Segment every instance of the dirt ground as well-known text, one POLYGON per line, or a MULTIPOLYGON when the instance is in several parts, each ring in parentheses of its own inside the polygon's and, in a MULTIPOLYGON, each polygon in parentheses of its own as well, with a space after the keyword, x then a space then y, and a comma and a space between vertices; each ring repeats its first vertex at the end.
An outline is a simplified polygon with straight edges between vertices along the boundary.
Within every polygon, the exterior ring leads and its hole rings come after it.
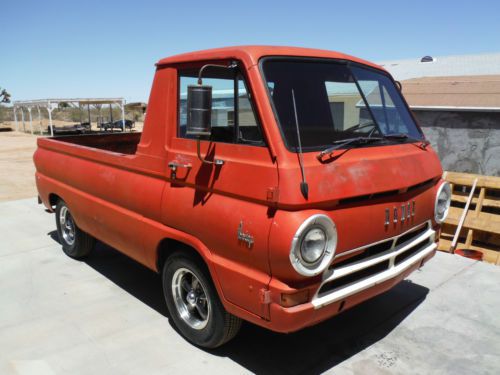
MULTIPOLYGON (((39 136, 30 134, 29 123, 26 127, 27 133, 12 131, 0 131, 0 202, 31 197, 36 197, 37 193, 34 179, 35 169, 32 158, 36 148, 36 141, 39 136)), ((9 126, 15 131, 15 125, 10 123, 2 123, 0 128, 5 128, 9 126)), ((140 122, 136 124, 134 131, 142 131, 143 124, 140 122)), ((54 121, 54 125, 63 125, 63 122, 58 121, 54 121)), ((36 132, 39 129, 37 125, 36 132)))
POLYGON ((32 157, 36 147, 36 141, 37 137, 17 132, 0 132, 0 201, 4 201, 32 197, 37 195, 34 176, 35 170, 32 157))

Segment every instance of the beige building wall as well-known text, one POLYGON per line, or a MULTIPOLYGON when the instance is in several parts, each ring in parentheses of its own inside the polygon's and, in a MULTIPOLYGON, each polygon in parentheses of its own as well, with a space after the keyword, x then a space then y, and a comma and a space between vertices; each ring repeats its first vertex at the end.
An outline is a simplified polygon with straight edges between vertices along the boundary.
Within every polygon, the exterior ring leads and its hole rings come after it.
POLYGON ((329 95, 329 103, 344 103, 344 123, 343 130, 356 125, 359 124, 359 116, 360 108, 357 107, 357 105, 361 99, 359 95, 329 95))

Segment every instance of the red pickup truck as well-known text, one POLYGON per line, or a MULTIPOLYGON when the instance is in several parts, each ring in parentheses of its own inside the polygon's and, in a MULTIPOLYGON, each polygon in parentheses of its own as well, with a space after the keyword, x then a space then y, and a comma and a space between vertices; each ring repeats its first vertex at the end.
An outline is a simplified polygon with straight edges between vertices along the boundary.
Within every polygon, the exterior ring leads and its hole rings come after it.
POLYGON ((208 50, 171 57, 158 61, 142 133, 105 134, 40 138, 34 157, 39 200, 56 215, 57 228, 64 253, 77 259, 90 254, 96 238, 162 275, 165 300, 173 323, 190 342, 203 347, 218 347, 235 336, 243 320, 280 332, 292 332, 325 320, 394 286, 435 254, 439 228, 449 209, 451 186, 443 181, 439 159, 426 140, 401 93, 399 84, 380 66, 341 53, 303 48, 250 46, 208 50))

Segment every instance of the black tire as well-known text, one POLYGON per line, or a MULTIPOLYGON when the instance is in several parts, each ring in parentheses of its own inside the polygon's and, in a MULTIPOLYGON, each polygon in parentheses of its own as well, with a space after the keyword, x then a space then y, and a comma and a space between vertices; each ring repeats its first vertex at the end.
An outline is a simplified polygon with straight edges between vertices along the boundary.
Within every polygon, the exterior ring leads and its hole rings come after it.
POLYGON ((69 208, 63 200, 59 200, 57 203, 55 213, 56 225, 60 243, 65 254, 72 258, 79 259, 87 257, 93 249, 95 244, 95 239, 91 236, 77 227, 71 215, 69 208), (61 220, 61 215, 65 215, 65 219, 61 220), (69 227, 64 224, 68 223, 69 227))
MULTIPOLYGON (((207 348, 215 348, 224 344, 236 336, 241 326, 241 319, 227 312, 224 308, 219 298, 208 271, 205 265, 194 257, 188 254, 176 253, 169 257, 165 263, 163 269, 162 277, 163 291, 169 313, 174 325, 183 336, 190 342, 200 347, 207 348), (205 296, 206 305, 208 313, 207 318, 203 321, 203 316, 198 313, 198 300, 193 304, 197 305, 192 311, 187 313, 194 316, 193 320, 201 323, 198 328, 193 328, 193 324, 181 316, 183 309, 178 308, 179 304, 189 305, 187 291, 184 299, 179 298, 180 302, 175 303, 174 290, 173 284, 178 285, 182 283, 174 283, 182 272, 185 272, 183 277, 188 277, 190 272, 199 280, 199 284, 203 292, 200 296, 205 296)), ((184 317, 189 309, 184 310, 184 317)))

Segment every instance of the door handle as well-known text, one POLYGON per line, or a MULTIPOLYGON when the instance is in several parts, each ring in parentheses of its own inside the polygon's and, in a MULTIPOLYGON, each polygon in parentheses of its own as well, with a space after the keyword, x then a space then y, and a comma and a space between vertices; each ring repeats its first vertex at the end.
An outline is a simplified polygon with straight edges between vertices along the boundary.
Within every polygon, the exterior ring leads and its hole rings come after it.
POLYGON ((176 179, 177 175, 177 172, 179 168, 186 168, 184 169, 190 170, 192 167, 193 166, 189 163, 182 163, 175 161, 170 161, 168 164, 168 166, 171 170, 171 177, 172 179, 176 179))

